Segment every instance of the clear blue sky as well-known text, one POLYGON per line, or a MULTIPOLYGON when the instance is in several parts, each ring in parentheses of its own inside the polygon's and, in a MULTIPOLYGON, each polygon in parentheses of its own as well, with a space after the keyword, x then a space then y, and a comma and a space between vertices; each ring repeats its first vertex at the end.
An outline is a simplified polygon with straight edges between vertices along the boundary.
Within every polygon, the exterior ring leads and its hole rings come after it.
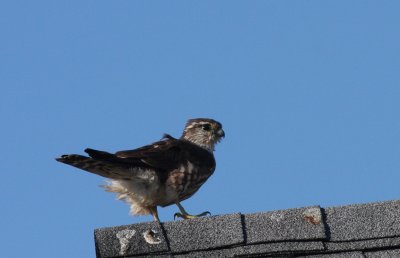
MULTIPOLYGON (((187 118, 208 117, 221 121, 227 136, 216 150, 217 170, 197 194, 183 203, 188 212, 199 213, 209 209, 214 215, 237 212, 248 213, 314 205, 329 206, 396 199, 400 199, 400 30, 400 1, 97 1, 25 1, 13 0, 0 3, 0 74, 1 156, 0 169, 2 174, 1 187, 0 242, 2 257, 95 257, 93 234, 95 228, 151 221, 151 217, 132 217, 128 215, 128 206, 100 188, 102 178, 56 162, 53 158, 66 153, 82 154, 85 147, 112 151, 135 148, 159 139, 165 132, 179 137, 187 118)), ((161 220, 170 221, 177 210, 175 206, 159 209, 161 220)))

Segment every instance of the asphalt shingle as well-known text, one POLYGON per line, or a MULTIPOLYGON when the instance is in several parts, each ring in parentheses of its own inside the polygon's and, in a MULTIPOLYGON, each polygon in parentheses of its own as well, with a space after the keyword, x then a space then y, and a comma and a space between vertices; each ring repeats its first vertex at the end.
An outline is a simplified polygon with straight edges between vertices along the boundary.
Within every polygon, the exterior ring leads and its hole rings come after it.
POLYGON ((297 257, 302 258, 306 257, 309 258, 365 258, 364 254, 361 252, 340 252, 342 253, 337 253, 319 254, 315 255, 299 256, 297 257))
POLYGON ((325 245, 327 250, 332 251, 340 251, 361 250, 378 249, 400 246, 400 238, 398 237, 391 237, 387 238, 382 238, 365 240, 337 242, 326 242, 325 245))
POLYGON ((365 255, 366 258, 396 258, 400 257, 400 249, 393 249, 391 250, 385 250, 370 252, 366 252, 365 255))
POLYGON ((199 219, 176 221, 178 222, 167 222, 163 224, 172 252, 182 252, 194 250, 198 250, 213 249, 228 246, 242 244, 244 243, 243 229, 242 227, 241 216, 238 212, 237 214, 207 217, 199 219), (196 242, 192 240, 196 238, 196 242))
POLYGON ((239 256, 260 255, 265 254, 276 255, 292 253, 301 253, 321 251, 325 249, 322 242, 315 242, 311 241, 309 242, 283 242, 263 244, 252 245, 240 246, 224 249, 206 251, 186 253, 178 255, 175 255, 175 258, 181 258, 186 257, 190 258, 213 257, 234 257, 239 256))
POLYGON ((223 249, 204 251, 200 251, 192 252, 177 254, 174 255, 174 258, 207 258, 211 257, 216 258, 226 258, 238 256, 238 251, 233 248, 229 248, 227 249, 223 249))
POLYGON ((280 242, 264 244, 249 245, 241 247, 241 255, 268 254, 285 254, 289 253, 293 254, 300 253, 312 253, 318 251, 323 251, 324 247, 323 243, 318 241, 306 241, 304 242, 280 242))
POLYGON ((389 201, 385 202, 353 205, 329 208, 325 209, 327 222, 330 229, 330 241, 347 241, 369 239, 388 237, 400 236, 400 201, 389 201))
POLYGON ((117 257, 120 258, 175 258, 175 256, 171 254, 145 254, 143 255, 139 255, 129 256, 117 257))
POLYGON ((247 242, 251 244, 256 243, 282 241, 318 240, 327 238, 325 227, 320 207, 317 206, 302 208, 268 212, 261 213, 249 214, 244 215, 245 230, 247 238, 247 242))
POLYGON ((142 223, 125 226, 121 226, 108 228, 95 229, 95 233, 96 253, 97 257, 116 257, 133 255, 168 252, 169 249, 160 224, 155 222, 150 222, 148 223, 142 223))
POLYGON ((322 209, 318 206, 242 215, 238 214, 222 215, 182 221, 159 223, 152 222, 116 227, 99 229, 95 230, 96 252, 97 258, 114 257, 176 257, 180 258, 187 257, 293 257, 328 258, 355 258, 400 257, 400 201, 389 201, 377 203, 343 206, 322 209))

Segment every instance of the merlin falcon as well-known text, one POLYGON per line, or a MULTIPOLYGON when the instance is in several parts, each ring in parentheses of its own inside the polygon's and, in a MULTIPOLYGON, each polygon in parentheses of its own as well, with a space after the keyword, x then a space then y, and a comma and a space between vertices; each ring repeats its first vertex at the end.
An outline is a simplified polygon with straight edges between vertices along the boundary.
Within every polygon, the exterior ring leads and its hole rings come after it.
POLYGON ((55 160, 109 179, 108 184, 104 186, 106 191, 116 193, 118 199, 126 201, 130 206, 130 214, 135 215, 142 215, 151 214, 155 221, 159 221, 157 206, 165 207, 175 203, 181 211, 174 216, 186 219, 207 215, 209 212, 193 215, 188 214, 180 203, 194 194, 214 172, 216 165, 213 153, 215 145, 225 136, 221 123, 209 118, 189 119, 181 137, 177 139, 167 134, 159 141, 133 150, 119 151, 113 154, 108 152, 91 149, 84 149, 89 157, 76 154, 63 155, 55 160))

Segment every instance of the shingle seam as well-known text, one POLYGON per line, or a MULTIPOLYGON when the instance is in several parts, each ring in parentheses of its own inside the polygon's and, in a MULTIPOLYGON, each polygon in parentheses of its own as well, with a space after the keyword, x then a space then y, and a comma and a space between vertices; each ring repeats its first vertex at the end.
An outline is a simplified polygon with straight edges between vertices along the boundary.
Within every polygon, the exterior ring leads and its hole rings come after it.
POLYGON ((327 245, 326 247, 326 242, 328 241, 322 241, 322 244, 324 248, 324 252, 328 250, 327 245))
POLYGON ((326 238, 326 240, 330 240, 331 238, 331 232, 330 227, 327 222, 327 214, 325 208, 321 207, 320 207, 322 218, 322 222, 324 226, 326 238))
POLYGON ((247 243, 243 245, 238 245, 241 246, 250 246, 264 244, 284 243, 302 243, 313 242, 317 242, 326 243, 327 241, 326 242, 324 238, 317 238, 313 239, 309 239, 293 240, 285 240, 269 241, 265 241, 253 243, 247 243))
POLYGON ((235 257, 279 257, 296 257, 307 255, 315 255, 320 254, 319 251, 311 251, 300 250, 296 251, 280 251, 264 253, 251 254, 247 254, 237 255, 235 257))
POLYGON ((224 250, 228 250, 233 248, 246 246, 247 245, 239 244, 233 244, 235 245, 230 245, 213 248, 199 249, 192 250, 188 251, 175 251, 171 250, 170 253, 173 254, 178 255, 189 254, 193 252, 198 252, 215 251, 224 250))
POLYGON ((399 238, 400 236, 400 235, 394 235, 396 236, 379 237, 372 238, 368 238, 358 239, 350 240, 336 241, 338 240, 330 241, 322 241, 325 243, 345 243, 360 242, 372 240, 377 240, 392 239, 399 238))
POLYGON ((172 256, 174 255, 170 252, 148 252, 150 253, 138 254, 131 255, 125 256, 114 256, 111 258, 125 258, 142 257, 148 256, 151 257, 156 257, 162 255, 167 255, 172 256))
POLYGON ((294 257, 304 257, 306 254, 306 256, 325 255, 345 254, 348 253, 356 253, 360 254, 365 258, 367 258, 363 252, 358 250, 353 250, 355 251, 342 251, 322 252, 316 251, 312 253, 298 254, 294 254, 294 257))
MULTIPOLYGON (((366 258, 365 254, 366 252, 368 253, 381 251, 392 250, 400 249, 400 246, 387 246, 385 247, 374 247, 368 248, 370 247, 362 248, 347 249, 337 250, 331 250, 325 249, 324 251, 320 251, 316 250, 317 254, 332 254, 337 253, 356 252, 361 252, 366 258)), ((325 243, 323 243, 324 245, 325 247, 325 243)))
POLYGON ((174 254, 170 252, 154 252, 152 253, 138 254, 134 254, 126 256, 116 256, 111 258, 125 258, 142 257, 147 257, 147 256, 151 257, 155 257, 163 255, 168 255, 173 258, 174 254))
POLYGON ((162 234, 164 235, 164 238, 166 242, 169 252, 167 253, 171 253, 171 249, 169 239, 168 239, 166 231, 164 227, 164 223, 161 223, 159 222, 161 230, 162 230, 162 234))
POLYGON ((170 252, 151 252, 147 253, 138 254, 126 255, 121 255, 109 257, 103 257, 106 258, 123 258, 140 257, 144 257, 148 256, 151 257, 155 257, 163 255, 170 255, 168 256, 174 255, 170 252))
POLYGON ((241 218, 242 231, 243 235, 243 239, 245 244, 247 243, 247 233, 246 229, 245 218, 244 214, 240 214, 241 218))
MULTIPOLYGON (((199 249, 181 252, 177 252, 171 251, 171 253, 169 254, 176 255, 184 255, 186 254, 206 252, 213 251, 227 251, 231 249, 243 247, 256 246, 261 245, 259 244, 237 244, 233 245, 215 248, 203 249, 199 249)), ((310 253, 314 254, 318 254, 322 250, 302 250, 288 251, 284 251, 278 250, 280 251, 272 251, 264 253, 260 255, 264 255, 271 256, 284 255, 305 254, 310 253)), ((309 240, 305 241, 287 241, 267 242, 261 243, 261 244, 288 243, 294 242, 298 243, 300 242, 304 243, 311 242, 309 243, 321 242, 322 244, 322 241, 316 241, 309 240)), ((235 257, 257 257, 255 256, 259 254, 238 254, 240 255, 235 255, 235 257)), ((165 253, 163 254, 167 254, 169 253, 165 253)))
POLYGON ((272 253, 268 254, 258 254, 242 255, 233 256, 236 257, 245 258, 262 257, 268 257, 285 258, 292 258, 296 257, 292 254, 279 253, 272 253))
POLYGON ((320 242, 325 243, 327 242, 326 239, 322 238, 312 238, 314 239, 310 239, 290 240, 284 240, 268 241, 264 241, 248 243, 244 245, 240 245, 243 246, 248 246, 264 244, 284 243, 297 243, 301 242, 305 243, 310 242, 320 242))
POLYGON ((400 246, 394 246, 392 247, 373 248, 369 249, 357 250, 362 252, 365 253, 369 253, 373 252, 384 251, 395 250, 400 249, 400 246))

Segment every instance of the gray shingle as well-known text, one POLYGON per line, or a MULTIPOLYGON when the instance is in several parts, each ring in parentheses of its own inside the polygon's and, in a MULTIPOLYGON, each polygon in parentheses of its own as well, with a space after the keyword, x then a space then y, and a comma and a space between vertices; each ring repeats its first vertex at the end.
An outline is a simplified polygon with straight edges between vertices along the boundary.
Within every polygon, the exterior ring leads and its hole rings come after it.
POLYGON ((249 245, 241 247, 242 251, 241 255, 246 255, 253 254, 251 255, 260 254, 266 254, 287 253, 289 252, 293 254, 296 253, 306 253, 324 250, 324 246, 322 242, 316 241, 310 241, 300 242, 294 241, 292 242, 280 242, 263 244, 249 245))
POLYGON ((346 241, 368 239, 387 237, 396 236, 400 236, 400 201, 390 201, 386 202, 374 203, 329 208, 325 209, 328 227, 329 225, 331 236, 331 241, 346 241))
POLYGON ((238 255, 236 250, 231 248, 227 248, 229 249, 223 249, 206 251, 192 252, 188 253, 176 254, 175 253, 174 258, 207 258, 211 257, 216 258, 225 258, 234 257, 238 255))
POLYGON ((191 258, 214 257, 225 257, 248 256, 255 256, 264 255, 275 256, 279 254, 296 253, 301 253, 321 251, 324 250, 323 242, 311 241, 309 242, 283 242, 253 245, 241 246, 224 249, 206 251, 186 253, 185 254, 175 255, 176 258, 182 258, 186 257, 191 258))
POLYGON ((244 244, 243 227, 242 229, 241 215, 238 213, 234 214, 208 217, 199 219, 187 220, 172 222, 165 222, 163 224, 170 246, 171 252, 183 252, 197 250, 211 249, 240 244, 244 244))
POLYGON ((95 230, 96 254, 98 258, 113 257, 176 257, 180 258, 187 257, 286 257, 333 258, 400 257, 400 201, 384 202, 328 208, 322 211, 319 206, 243 215, 235 214, 172 222, 167 222, 162 224, 151 222, 118 227, 99 229, 95 230))
POLYGON ((356 241, 334 242, 326 242, 325 245, 328 251, 336 251, 359 250, 364 250, 382 248, 387 248, 400 246, 400 237, 396 237, 392 238, 382 238, 376 239, 362 240, 356 241))
POLYGON ((117 258, 175 258, 175 256, 171 254, 144 254, 142 255, 127 256, 119 257, 117 258))
POLYGON ((319 206, 313 206, 304 208, 267 212, 263 213, 249 214, 244 215, 245 228, 247 237, 247 242, 251 244, 265 242, 283 241, 316 240, 325 239, 327 238, 321 210, 319 206))
POLYGON ((165 237, 159 223, 153 222, 142 223, 131 225, 97 229, 95 231, 96 257, 98 258, 128 256, 133 255, 166 252, 169 250, 165 237))
POLYGON ((306 257, 309 258, 365 258, 365 257, 362 252, 341 252, 343 253, 339 253, 321 254, 313 255, 301 256, 297 256, 295 257, 302 258, 306 257))
POLYGON ((396 258, 400 257, 400 249, 394 249, 390 250, 384 250, 380 251, 368 252, 365 253, 365 257, 370 258, 396 258))

